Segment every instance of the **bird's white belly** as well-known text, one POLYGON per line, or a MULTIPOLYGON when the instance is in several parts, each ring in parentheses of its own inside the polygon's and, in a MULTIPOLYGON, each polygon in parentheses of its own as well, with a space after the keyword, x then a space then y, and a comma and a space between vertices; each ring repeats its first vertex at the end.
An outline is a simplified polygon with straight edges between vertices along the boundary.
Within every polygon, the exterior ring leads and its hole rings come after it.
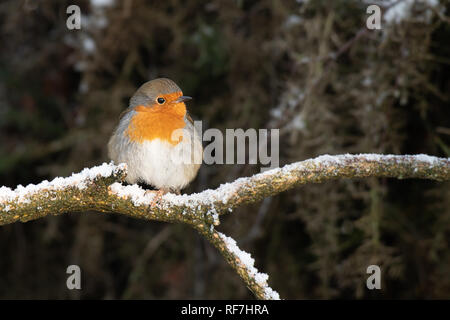
POLYGON ((199 141, 193 144, 183 141, 175 145, 169 143, 158 139, 144 142, 133 146, 131 152, 126 152, 124 157, 119 161, 127 163, 128 171, 126 180, 130 183, 134 183, 142 181, 159 189, 163 188, 167 189, 178 190, 182 189, 194 179, 201 164, 202 158, 202 147, 199 141))

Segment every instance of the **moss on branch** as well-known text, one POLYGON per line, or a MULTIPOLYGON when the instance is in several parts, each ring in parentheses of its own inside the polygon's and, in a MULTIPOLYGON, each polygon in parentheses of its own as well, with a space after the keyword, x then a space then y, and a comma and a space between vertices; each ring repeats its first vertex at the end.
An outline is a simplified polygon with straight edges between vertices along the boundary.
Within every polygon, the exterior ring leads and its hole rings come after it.
POLYGON ((307 183, 316 183, 345 178, 384 177, 402 179, 411 178, 450 181, 450 160, 423 155, 405 156, 363 154, 357 155, 320 156, 316 158, 299 162, 224 184, 214 190, 206 190, 200 193, 188 195, 160 194, 156 191, 147 191, 136 185, 122 185, 126 173, 126 167, 123 163, 118 166, 107 164, 82 171, 67 178, 57 178, 50 182, 45 181, 38 185, 20 186, 14 190, 4 187, 0 187, 0 225, 30 221, 50 215, 58 215, 70 212, 96 211, 103 213, 117 213, 136 218, 159 221, 184 223, 193 227, 219 250, 227 262, 243 280, 258 299, 278 299, 278 294, 267 285, 267 275, 258 273, 249 254, 241 251, 233 240, 216 231, 214 227, 219 224, 219 215, 227 213, 239 206, 255 202, 307 183))
POLYGON ((239 206, 257 201, 306 183, 317 183, 344 178, 388 177, 401 179, 412 178, 446 181, 450 180, 450 159, 420 155, 414 156, 370 155, 354 155, 324 156, 291 164, 246 178, 240 178, 233 182, 225 184, 214 190, 207 190, 201 193, 189 195, 179 195, 169 194, 161 196, 156 191, 146 191, 136 186, 125 186, 121 184, 126 174, 126 167, 111 166, 109 175, 96 174, 87 175, 65 184, 60 177, 49 183, 30 187, 18 187, 15 191, 4 187, 0 188, 0 226, 20 221, 24 222, 52 215, 58 215, 70 212, 81 212, 85 211, 112 212, 143 219, 170 222, 183 222, 194 226, 200 223, 218 224, 217 215, 226 213, 239 206))

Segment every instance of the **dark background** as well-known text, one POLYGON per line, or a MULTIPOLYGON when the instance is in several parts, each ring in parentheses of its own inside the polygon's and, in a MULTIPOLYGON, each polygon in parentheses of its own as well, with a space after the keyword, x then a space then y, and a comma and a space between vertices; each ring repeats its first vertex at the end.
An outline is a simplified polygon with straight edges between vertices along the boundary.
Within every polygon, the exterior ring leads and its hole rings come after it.
MULTIPOLYGON (((367 152, 403 154, 423 153, 444 157, 450 157, 450 26, 448 1, 440 0, 440 6, 430 9, 418 2, 399 23, 382 22, 382 30, 366 30, 366 1, 193 0, 141 1, 2 1, 0 10, 0 185, 13 187, 69 174, 107 161, 106 143, 131 95, 143 82, 162 76, 171 78, 193 99, 187 106, 195 119, 203 119, 204 127, 227 128, 280 128, 280 165, 324 154, 357 153, 367 152), (66 29, 67 5, 78 4, 83 15, 81 31, 66 29)), ((241 248, 253 254, 258 270, 270 274, 269 283, 285 299, 325 298, 450 298, 450 192, 449 183, 413 180, 367 179, 338 181, 300 187, 223 217, 219 230, 235 238, 241 248), (366 290, 366 267, 372 263, 382 266, 382 291, 366 290)), ((213 247, 186 226, 136 220, 124 216, 87 212, 43 219, 0 227, 0 298, 193 299, 253 298, 250 292, 213 247), (69 291, 66 287, 66 267, 76 263, 82 268, 82 291, 69 291)), ((259 165, 203 165, 197 179, 185 192, 197 192, 259 172, 259 165)))

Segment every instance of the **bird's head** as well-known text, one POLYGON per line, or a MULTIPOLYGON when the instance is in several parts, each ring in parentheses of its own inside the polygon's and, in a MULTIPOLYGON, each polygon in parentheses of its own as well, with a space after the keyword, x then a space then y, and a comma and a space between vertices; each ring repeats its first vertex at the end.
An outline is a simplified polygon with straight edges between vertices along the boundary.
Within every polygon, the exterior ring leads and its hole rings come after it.
POLYGON ((184 102, 191 99, 192 97, 184 96, 180 88, 172 80, 165 78, 158 78, 144 83, 135 93, 130 100, 130 107, 137 111, 148 111, 155 108, 162 109, 185 108, 184 102))

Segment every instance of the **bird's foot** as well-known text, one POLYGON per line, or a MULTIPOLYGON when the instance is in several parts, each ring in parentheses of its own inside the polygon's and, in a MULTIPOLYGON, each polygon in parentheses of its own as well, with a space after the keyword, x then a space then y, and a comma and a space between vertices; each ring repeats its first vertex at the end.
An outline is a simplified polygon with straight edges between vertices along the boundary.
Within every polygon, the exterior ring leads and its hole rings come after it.
POLYGON ((161 201, 163 195, 167 194, 170 190, 168 189, 162 188, 156 191, 152 190, 148 190, 144 193, 147 195, 149 193, 156 193, 152 201, 151 205, 152 207, 154 206, 161 201))

